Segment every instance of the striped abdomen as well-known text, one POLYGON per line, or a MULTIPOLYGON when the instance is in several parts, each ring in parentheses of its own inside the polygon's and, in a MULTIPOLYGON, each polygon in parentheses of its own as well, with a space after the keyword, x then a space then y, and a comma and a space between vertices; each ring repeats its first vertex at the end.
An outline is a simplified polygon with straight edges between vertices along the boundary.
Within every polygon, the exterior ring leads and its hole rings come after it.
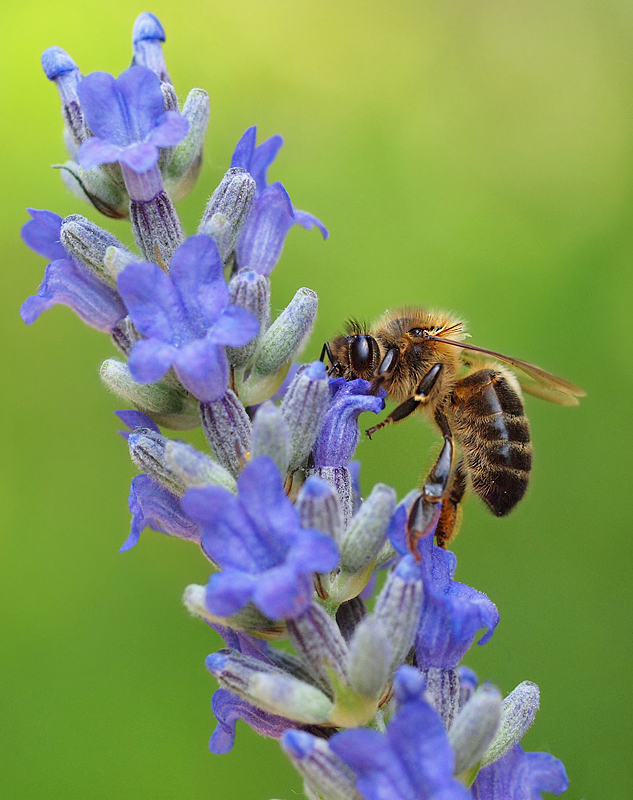
POLYGON ((456 440, 461 445, 473 488, 495 515, 505 516, 523 496, 527 488, 531 466, 531 447, 528 421, 524 414, 521 398, 504 373, 493 369, 481 369, 456 383, 447 411, 456 440))

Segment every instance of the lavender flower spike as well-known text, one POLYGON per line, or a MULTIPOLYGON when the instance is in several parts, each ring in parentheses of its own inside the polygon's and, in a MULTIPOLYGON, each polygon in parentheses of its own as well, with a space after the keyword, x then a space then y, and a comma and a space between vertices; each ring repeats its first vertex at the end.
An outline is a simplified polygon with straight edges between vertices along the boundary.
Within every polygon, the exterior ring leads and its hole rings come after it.
POLYGON ((274 620, 296 617, 306 610, 312 602, 312 574, 332 571, 338 562, 338 551, 334 542, 326 535, 312 529, 302 529, 297 511, 286 495, 278 469, 270 458, 262 456, 248 464, 238 478, 238 497, 219 487, 192 488, 186 492, 181 502, 183 510, 203 527, 203 550, 210 559, 222 567, 222 571, 211 576, 207 588, 206 604, 211 612, 224 617, 235 613, 250 601, 264 614, 274 620))
POLYGON ((159 79, 153 71, 143 66, 135 65, 122 73, 117 80, 106 72, 94 72, 83 78, 78 87, 78 93, 88 126, 94 135, 82 144, 78 152, 78 162, 82 168, 87 169, 106 163, 120 162, 136 173, 146 172, 157 164, 159 156, 159 148, 175 146, 186 136, 189 122, 176 111, 165 111, 163 95, 159 79))
POLYGON ((222 397, 227 390, 229 367, 224 349, 226 345, 239 346, 246 344, 258 333, 259 323, 247 310, 229 304, 229 295, 216 245, 209 236, 194 236, 185 241, 173 254, 169 276, 157 264, 147 263, 129 264, 118 277, 118 286, 132 320, 140 332, 147 338, 136 343, 130 355, 129 367, 134 379, 142 383, 155 383, 173 366, 183 385, 201 402, 212 402, 222 397))

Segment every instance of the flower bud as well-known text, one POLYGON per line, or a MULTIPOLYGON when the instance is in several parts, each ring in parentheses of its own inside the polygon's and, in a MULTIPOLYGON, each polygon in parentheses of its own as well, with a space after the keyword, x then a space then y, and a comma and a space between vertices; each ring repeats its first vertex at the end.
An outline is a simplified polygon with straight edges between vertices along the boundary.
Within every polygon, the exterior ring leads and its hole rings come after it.
POLYGON ((147 474, 154 480, 175 494, 181 496, 185 490, 185 485, 167 464, 165 458, 165 447, 168 439, 155 431, 145 428, 136 428, 127 438, 131 458, 141 471, 147 474))
POLYGON ((286 622, 290 642, 313 678, 319 687, 328 694, 332 691, 330 676, 332 672, 345 681, 347 668, 348 649, 336 624, 321 606, 314 604, 302 614, 286 622))
POLYGON ((319 361, 315 361, 302 370, 298 372, 287 391, 280 407, 282 413, 290 429, 292 443, 290 469, 295 470, 306 460, 312 448, 330 399, 330 394, 325 366, 319 361))
POLYGON ((285 637, 285 627, 282 622, 275 622, 268 619, 252 604, 248 604, 237 613, 228 617, 220 617, 212 614, 208 609, 205 602, 206 587, 194 584, 186 587, 183 597, 184 604, 190 613, 200 617, 211 625, 221 625, 271 641, 285 637))
POLYGON ((229 472, 207 455, 199 451, 192 446, 180 441, 168 440, 165 447, 165 462, 167 466, 178 478, 186 488, 210 485, 221 486, 234 493, 237 491, 236 482, 229 472))
MULTIPOLYGON (((67 161, 63 164, 53 165, 55 169, 60 169, 62 180, 68 190, 79 199, 91 205, 102 214, 113 219, 122 219, 127 217, 129 212, 129 198, 125 185, 112 179, 112 171, 99 166, 89 170, 84 170, 74 161, 67 161)), ((104 165, 110 167, 117 165, 104 165)))
POLYGON ((268 327, 270 318, 270 282, 268 278, 248 269, 242 269, 229 281, 229 291, 231 303, 246 309, 256 317, 260 325, 260 330, 257 336, 244 346, 236 348, 227 346, 226 351, 229 363, 237 369, 241 369, 247 366, 257 351, 260 342, 268 327))
POLYGON ((458 714, 449 732, 449 738, 455 754, 455 774, 460 775, 475 766, 483 757, 494 737, 499 727, 501 715, 501 696, 497 688, 489 684, 483 684, 474 694, 469 703, 458 714))
POLYGON ((393 649, 390 641, 392 633, 386 629, 382 621, 373 615, 368 615, 358 626, 350 642, 349 669, 348 685, 356 692, 367 697, 378 697, 392 675, 393 649))
POLYGON ((383 625, 384 629, 389 632, 392 649, 393 660, 391 666, 392 672, 404 662, 412 646, 419 623, 423 599, 423 584, 420 571, 412 556, 408 555, 403 558, 389 574, 384 586, 376 600, 374 615, 383 625))
POLYGON ((259 376, 268 376, 277 372, 292 360, 301 350, 312 329, 316 315, 318 300, 316 293, 312 290, 307 288, 301 288, 296 293, 293 299, 272 324, 263 336, 261 347, 254 366, 254 373, 259 376))
POLYGON ((482 767, 488 766, 502 757, 518 743, 532 724, 539 707, 539 689, 537 685, 529 681, 524 681, 515 688, 503 701, 501 705, 501 719, 498 731, 490 747, 485 754, 482 760, 482 767))
POLYGON ((220 256, 225 266, 232 262, 233 254, 237 240, 250 214, 255 197, 256 187, 255 181, 250 174, 241 168, 230 168, 225 175, 208 202, 197 233, 205 234, 211 236, 216 242, 220 256))
POLYGON ((254 459, 262 455, 269 456, 276 464, 282 477, 286 475, 290 458, 291 441, 289 428, 279 408, 269 400, 258 408, 253 421, 253 426, 251 452, 251 458, 254 459))
POLYGON ((358 512, 352 519, 344 535, 341 545, 341 570, 350 573, 359 572, 365 568, 373 561, 380 550, 385 540, 388 527, 396 505, 396 493, 392 488, 383 484, 377 484, 358 512))
POLYGON ((281 746, 296 768, 307 781, 315 796, 335 800, 362 800, 356 789, 356 774, 330 748, 327 741, 304 731, 291 729, 285 732, 281 740, 281 746))
POLYGON ((133 54, 133 64, 137 64, 148 68, 155 72, 161 81, 171 84, 171 78, 168 74, 162 49, 162 44, 166 39, 164 29, 157 17, 149 12, 144 12, 135 19, 132 32, 133 54))
POLYGON ((134 381, 126 364, 114 359, 108 359, 101 365, 100 376, 106 386, 117 395, 130 402, 161 425, 174 430, 187 430, 197 427, 200 423, 195 402, 188 395, 161 381, 153 384, 140 384, 134 381))
MULTIPOLYGON (((344 466, 317 466, 306 471, 308 475, 317 477, 331 485, 338 495, 343 515, 343 529, 346 529, 352 517, 353 512, 354 496, 353 479, 349 469, 344 466)), ((361 591, 363 587, 361 586, 357 591, 361 591)))
POLYGON ((343 529, 343 522, 341 504, 337 493, 328 483, 315 476, 309 476, 299 491, 295 505, 303 528, 312 528, 327 533, 339 544, 343 529))
POLYGON ((205 436, 216 458, 234 477, 238 475, 244 465, 251 448, 252 425, 242 404, 230 388, 220 400, 209 403, 200 403, 200 418, 205 436))
POLYGON ((81 109, 77 93, 77 85, 81 79, 81 74, 73 59, 60 47, 54 46, 46 49, 42 54, 41 63, 47 78, 54 82, 59 93, 62 104, 62 115, 65 125, 66 141, 69 154, 74 158, 78 147, 87 137, 84 115, 81 109))
POLYGON ((101 280, 111 286, 116 287, 115 279, 105 265, 105 256, 108 249, 112 248, 129 257, 130 261, 135 259, 133 254, 126 250, 112 234, 98 226, 79 214, 72 214, 65 218, 62 224, 60 232, 60 240, 65 249, 77 260, 101 280))
POLYGON ((188 194, 196 183, 202 165, 204 142, 210 111, 209 98, 207 92, 198 88, 191 90, 183 106, 181 113, 189 123, 188 135, 173 149, 170 164, 163 172, 165 187, 173 201, 177 202, 188 194))
POLYGON ((229 649, 224 649, 207 657, 206 662, 207 669, 216 677, 221 685, 259 708, 301 723, 310 724, 322 724, 327 722, 333 709, 333 704, 325 694, 318 689, 291 676, 279 669, 254 658, 229 649))

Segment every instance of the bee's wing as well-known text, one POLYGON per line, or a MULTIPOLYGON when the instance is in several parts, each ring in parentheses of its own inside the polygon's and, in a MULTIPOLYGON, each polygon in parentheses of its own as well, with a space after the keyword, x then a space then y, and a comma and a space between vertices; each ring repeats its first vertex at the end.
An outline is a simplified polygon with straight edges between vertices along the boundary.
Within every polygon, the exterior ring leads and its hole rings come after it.
POLYGON ((537 397, 564 405, 578 405, 580 397, 585 396, 585 392, 573 384, 536 366, 500 353, 462 342, 453 341, 437 336, 428 335, 427 338, 446 344, 450 344, 467 350, 473 351, 511 365, 515 369, 522 373, 518 375, 520 385, 527 392, 537 397))

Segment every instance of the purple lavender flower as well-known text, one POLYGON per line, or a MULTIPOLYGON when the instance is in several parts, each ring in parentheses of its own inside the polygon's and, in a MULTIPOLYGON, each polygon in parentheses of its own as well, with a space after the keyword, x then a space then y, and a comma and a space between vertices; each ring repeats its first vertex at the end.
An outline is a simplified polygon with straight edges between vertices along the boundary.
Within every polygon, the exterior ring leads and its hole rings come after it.
POLYGON ((125 552, 136 545, 143 530, 148 527, 155 531, 200 543, 200 533, 198 525, 184 513, 181 507, 179 497, 156 483, 147 475, 142 474, 135 477, 131 484, 128 504, 132 515, 131 528, 129 536, 121 547, 119 552, 125 552))
POLYGON ((131 433, 138 428, 146 428, 160 434, 159 426, 146 414, 137 410, 121 410, 113 413, 130 429, 127 431, 121 430, 117 432, 127 441, 131 433))
POLYGON ((78 162, 85 170, 106 163, 120 162, 138 173, 146 172, 156 165, 159 157, 159 149, 176 145, 187 135, 188 121, 176 111, 165 111, 163 95, 159 78, 151 69, 135 64, 116 78, 106 72, 94 72, 82 78, 77 90, 87 125, 93 135, 80 146, 77 157, 78 162))
POLYGON ((359 379, 347 382, 342 378, 330 379, 331 402, 325 414, 313 451, 315 467, 346 467, 352 459, 360 437, 357 418, 364 412, 380 413, 384 406, 385 391, 381 389, 378 395, 369 394, 372 383, 359 379))
POLYGON ((282 137, 278 135, 271 137, 258 146, 255 146, 257 129, 254 125, 245 132, 236 146, 231 162, 231 166, 246 169, 256 181, 256 196, 250 216, 239 238, 236 250, 237 260, 239 267, 248 267, 263 275, 270 275, 281 254, 287 233, 293 225, 298 224, 307 229, 317 226, 325 240, 330 235, 324 225, 314 216, 308 213, 294 208, 286 191, 281 183, 277 182, 267 186, 267 171, 283 143, 282 137))
MULTIPOLYGON (((435 523, 426 535, 421 538, 418 545, 418 552, 421 558, 420 565, 424 582, 424 603, 420 625, 416 639, 415 648, 419 667, 423 669, 438 668, 446 670, 455 668, 472 644, 478 629, 487 628, 477 644, 483 645, 490 639, 499 621, 499 613, 494 603, 484 594, 464 584, 453 580, 458 560, 453 552, 437 547, 434 543, 434 533, 438 515, 436 514, 435 523)), ((408 552, 406 540, 406 515, 404 505, 400 504, 390 526, 389 537, 396 550, 403 555, 408 552)))
POLYGON ((472 792, 475 800, 541 800, 544 791, 559 795, 567 790, 569 783, 564 766, 560 760, 549 754, 542 752, 526 753, 518 743, 514 748, 503 757, 489 766, 480 770, 472 787, 472 792))
POLYGON ((255 317, 245 309, 229 304, 229 295, 216 245, 209 236, 199 235, 188 238, 173 254, 169 276, 156 263, 131 263, 118 277, 118 288, 128 308, 130 317, 140 332, 147 338, 136 343, 130 355, 129 368, 134 379, 141 383, 156 383, 172 365, 184 386, 201 402, 212 402, 221 398, 227 390, 229 367, 224 348, 228 345, 238 347, 247 343, 258 333, 259 325, 255 317))
POLYGON ((248 464, 238 478, 238 497, 219 487, 194 488, 187 491, 181 501, 184 511, 202 526, 202 546, 208 557, 224 569, 211 577, 207 586, 206 603, 210 612, 223 617, 236 613, 251 600, 263 614, 274 620, 296 617, 308 608, 312 600, 312 574, 332 571, 338 562, 338 549, 330 538, 312 529, 302 529, 297 511, 286 495, 278 469, 270 458, 262 456, 248 464))
POLYGON ((425 678, 414 668, 405 666, 399 669, 394 678, 394 689, 399 709, 388 725, 386 735, 367 729, 353 729, 336 734, 330 741, 330 749, 356 772, 356 789, 368 800, 469 800, 471 796, 467 789, 453 777, 454 755, 439 715, 424 699, 425 678))
POLYGON ((31 324, 46 310, 57 304, 67 305, 87 324, 103 332, 111 332, 118 322, 126 316, 127 312, 119 294, 84 267, 72 259, 60 242, 60 232, 63 219, 58 215, 46 210, 27 209, 32 218, 23 227, 21 233, 24 242, 38 254, 52 260, 46 268, 44 278, 36 295, 29 298, 21 305, 20 314, 25 324, 31 324))

